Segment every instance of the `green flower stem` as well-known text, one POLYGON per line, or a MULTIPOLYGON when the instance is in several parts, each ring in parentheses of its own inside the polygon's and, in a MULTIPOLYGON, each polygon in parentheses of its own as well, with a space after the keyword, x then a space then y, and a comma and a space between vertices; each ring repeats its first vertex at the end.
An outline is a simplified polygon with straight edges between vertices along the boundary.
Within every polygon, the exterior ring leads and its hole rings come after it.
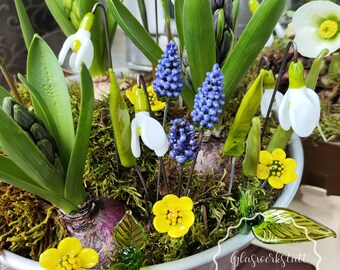
POLYGON ((182 188, 182 184, 183 176, 184 165, 182 164, 180 164, 179 173, 178 188, 177 194, 179 198, 180 197, 182 188))
POLYGON ((234 156, 233 155, 232 160, 231 169, 229 183, 228 189, 228 193, 231 193, 233 184, 233 180, 235 175, 235 169, 236 161, 238 157, 234 156))
POLYGON ((331 75, 339 75, 340 73, 340 53, 338 52, 336 52, 331 55, 331 61, 329 67, 328 74, 331 75))
POLYGON ((188 195, 188 193, 191 182, 193 175, 194 170, 197 160, 198 154, 201 148, 201 146, 203 139, 204 131, 205 130, 201 129, 198 141, 198 145, 196 153, 190 169, 190 171, 187 183, 184 195, 188 195))
POLYGON ((138 165, 137 164, 136 162, 134 166, 134 167, 141 181, 142 185, 144 189, 144 191, 148 201, 152 201, 151 200, 146 184, 146 183, 142 174, 138 165))
POLYGON ((285 130, 279 125, 275 132, 274 133, 266 149, 267 151, 272 152, 274 149, 278 148, 285 149, 285 148, 288 143, 290 138, 293 133, 293 129, 289 129, 288 131, 285 130))
POLYGON ((17 90, 17 88, 10 74, 2 57, 0 55, 0 69, 4 76, 10 88, 16 99, 19 103, 23 104, 22 100, 17 90))
POLYGON ((329 50, 327 49, 325 49, 320 52, 320 53, 314 60, 311 68, 309 71, 305 81, 306 86, 311 89, 314 90, 316 86, 319 75, 320 69, 323 62, 324 58, 329 52, 329 50))

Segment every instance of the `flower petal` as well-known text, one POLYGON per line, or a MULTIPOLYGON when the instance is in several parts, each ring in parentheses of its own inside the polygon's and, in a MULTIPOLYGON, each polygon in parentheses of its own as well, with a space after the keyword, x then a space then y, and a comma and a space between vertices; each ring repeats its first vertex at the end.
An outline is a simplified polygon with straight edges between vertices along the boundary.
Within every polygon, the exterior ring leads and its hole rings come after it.
POLYGON ((84 63, 88 69, 91 67, 93 59, 94 54, 94 50, 93 45, 90 39, 86 39, 80 48, 77 54, 75 65, 75 67, 79 72, 81 68, 81 65, 84 61, 84 63))
POLYGON ((189 228, 193 225, 195 220, 195 216, 193 212, 191 211, 185 211, 181 213, 183 214, 182 219, 180 223, 185 226, 189 228))
POLYGON ((261 164, 258 164, 257 169, 257 171, 256 176, 260 179, 264 180, 268 178, 269 176, 269 171, 270 173, 269 167, 265 166, 261 164))
POLYGON ((77 55, 76 53, 72 53, 69 60, 69 64, 70 68, 74 71, 76 71, 75 63, 77 55))
POLYGON ((63 255, 73 254, 76 255, 79 253, 82 248, 82 244, 81 243, 77 238, 73 237, 68 237, 64 239, 59 242, 57 250, 63 255))
POLYGON ((274 91, 273 89, 265 89, 261 101, 261 113, 263 117, 266 117, 269 106, 272 96, 272 95, 274 91))
POLYGON ((274 43, 274 38, 273 34, 271 34, 268 40, 264 46, 265 47, 270 47, 268 46, 272 45, 273 41, 274 43))
POLYGON ((285 130, 289 130, 291 126, 289 118, 289 108, 291 96, 291 91, 289 88, 288 90, 283 97, 283 98, 278 111, 278 116, 281 127, 285 130))
POLYGON ((62 48, 58 56, 58 60, 61 65, 64 63, 66 56, 71 47, 75 34, 73 34, 68 37, 63 44, 62 48))
POLYGON ((145 145, 149 148, 153 150, 158 149, 163 149, 162 153, 166 147, 166 152, 168 148, 168 140, 164 130, 161 124, 155 119, 149 116, 146 116, 141 119, 140 125, 141 127, 141 137, 145 145))
POLYGON ((168 208, 171 207, 177 207, 179 204, 179 200, 178 196, 177 196, 173 194, 169 194, 165 196, 162 200, 168 207, 168 208))
POLYGON ((294 131, 298 136, 303 137, 307 137, 312 133, 316 126, 315 124, 318 118, 317 112, 312 103, 304 94, 304 92, 299 90, 295 90, 290 104, 289 113, 289 117, 291 125, 294 131))
POLYGON ((269 176, 268 182, 272 187, 276 189, 280 189, 284 187, 284 185, 280 178, 275 176, 271 176, 270 178, 269 176))
POLYGON ((98 263, 99 259, 98 253, 93 249, 91 248, 82 248, 77 257, 79 258, 81 266, 87 268, 93 268, 98 263))
POLYGON ((286 168, 294 170, 295 169, 297 165, 295 160, 291 158, 287 158, 283 161, 282 162, 285 168, 286 168))
POLYGON ((285 160, 286 156, 286 155, 285 151, 280 148, 277 148, 273 150, 272 153, 272 158, 273 160, 277 160, 281 161, 285 160))
POLYGON ((51 248, 46 250, 40 255, 39 260, 39 262, 42 267, 46 269, 50 268, 51 269, 56 269, 57 264, 58 264, 60 259, 62 255, 60 253, 58 249, 54 248, 51 248))
POLYGON ((181 207, 181 210, 186 211, 191 211, 193 207, 193 202, 191 198, 186 196, 182 196, 179 200, 179 203, 181 207))
POLYGON ((189 228, 183 225, 179 224, 175 225, 177 226, 173 226, 169 229, 168 234, 170 237, 174 238, 178 238, 186 234, 189 230, 189 228))
POLYGON ((131 122, 131 149, 134 156, 134 157, 139 158, 141 154, 140 144, 138 132, 139 124, 139 118, 134 118, 131 122))
POLYGON ((259 162, 263 165, 268 165, 272 164, 273 160, 272 155, 269 151, 263 150, 261 152, 260 150, 259 162))
POLYGON ((295 172, 294 170, 289 170, 291 169, 287 170, 285 169, 282 174, 281 179, 282 183, 287 184, 294 182, 298 177, 298 176, 295 172))
POLYGON ((161 233, 163 233, 168 232, 171 226, 170 225, 168 221, 165 217, 165 215, 158 215, 154 217, 153 221, 153 225, 156 230, 161 233))
POLYGON ((156 149, 154 149, 155 153, 158 157, 161 157, 165 155, 169 148, 169 146, 168 142, 166 143, 164 143, 160 148, 156 149))
POLYGON ((316 117, 317 115, 315 125, 316 127, 319 123, 320 117, 320 110, 321 112, 320 105, 320 101, 319 97, 316 93, 316 92, 308 88, 305 88, 305 94, 309 100, 313 105, 315 111, 316 117))
POLYGON ((168 208, 167 204, 166 204, 162 201, 157 201, 153 206, 152 211, 154 215, 162 215, 167 214, 168 208))

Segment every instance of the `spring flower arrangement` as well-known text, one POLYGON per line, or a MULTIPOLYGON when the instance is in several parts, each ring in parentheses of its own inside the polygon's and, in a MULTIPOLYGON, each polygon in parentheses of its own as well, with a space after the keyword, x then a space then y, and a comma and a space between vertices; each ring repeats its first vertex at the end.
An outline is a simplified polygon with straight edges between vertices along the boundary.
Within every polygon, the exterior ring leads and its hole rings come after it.
MULTIPOLYGON (((99 2, 79 20, 79 27, 66 39, 58 59, 44 41, 27 27, 22 30, 28 45, 27 74, 17 76, 29 92, 32 110, 13 98, 5 88, 0 87, 0 119, 4 127, 0 133, 0 179, 4 182, 36 195, 46 201, 62 229, 50 231, 56 237, 43 246, 32 234, 47 224, 30 225, 29 231, 39 249, 33 251, 44 269, 84 269, 96 266, 113 269, 132 269, 181 258, 213 246, 225 235, 228 227, 245 218, 240 232, 246 234, 251 232, 263 243, 291 243, 336 236, 332 230, 300 214, 287 209, 270 208, 272 202, 268 197, 278 197, 277 191, 301 177, 294 171, 299 164, 284 151, 293 132, 302 137, 309 136, 317 125, 320 112, 319 100, 312 87, 318 72, 312 71, 305 81, 303 65, 296 57, 289 65, 289 89, 283 96, 277 95, 277 83, 272 70, 261 69, 245 93, 237 92, 239 83, 251 67, 275 28, 287 1, 277 0, 265 0, 253 10, 253 17, 238 41, 234 41, 234 32, 240 1, 216 0, 174 0, 179 44, 171 40, 163 52, 144 28, 119 0, 106 0, 106 7, 99 2), (90 71, 95 62, 96 48, 93 43, 93 24, 97 19, 99 6, 113 18, 156 68, 155 78, 148 87, 142 74, 137 77, 137 85, 123 93, 120 89, 112 67, 107 70, 110 81, 110 96, 101 101, 94 100, 92 77, 90 71), (60 64, 71 49, 70 66, 80 73, 80 91, 70 94, 60 64), (198 169, 208 154, 209 167, 203 171, 198 169), (273 135, 268 130, 268 121, 276 128, 273 135), (295 223, 309 230, 308 238, 301 227, 295 227, 295 223), (178 105, 180 96, 186 107, 178 105), (205 146, 213 143, 213 151, 205 146)), ((320 39, 336 39, 335 16, 317 19, 320 39)), ((30 25, 23 9, 19 7, 18 12, 22 25, 30 25)), ((2 246, 8 248, 12 238, 7 237, 2 246)), ((333 50, 324 44, 318 53, 324 54, 323 49, 333 50)), ((320 62, 315 61, 315 70, 319 70, 320 62)), ((11 188, 1 194, 8 197, 11 188)), ((300 50, 298 41, 294 50, 300 50)), ((51 5, 59 1, 46 1, 51 5)), ((304 16, 302 11, 295 16, 304 16)))

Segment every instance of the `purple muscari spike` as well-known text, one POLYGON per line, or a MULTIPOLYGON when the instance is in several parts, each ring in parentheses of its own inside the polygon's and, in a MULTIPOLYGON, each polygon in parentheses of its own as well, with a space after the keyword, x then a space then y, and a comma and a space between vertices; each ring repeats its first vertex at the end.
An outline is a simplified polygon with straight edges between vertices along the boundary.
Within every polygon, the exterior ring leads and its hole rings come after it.
POLYGON ((170 150, 169 154, 170 158, 176 158, 177 161, 182 164, 188 160, 192 160, 195 158, 195 154, 198 144, 194 137, 195 135, 195 129, 193 125, 189 123, 186 119, 182 118, 177 118, 170 121, 171 126, 170 131, 168 136, 169 140, 169 144, 170 150))
POLYGON ((175 98, 179 96, 183 89, 182 72, 180 65, 180 59, 179 61, 180 56, 177 52, 178 48, 173 40, 167 45, 162 58, 158 62, 156 75, 156 79, 153 82, 154 90, 160 97, 171 98, 175 98))
POLYGON ((207 73, 205 81, 203 83, 202 87, 199 88, 194 100, 194 108, 191 114, 194 122, 199 125, 203 128, 213 128, 215 124, 219 122, 218 118, 222 111, 221 106, 225 105, 224 104, 224 98, 223 89, 224 85, 223 80, 224 76, 221 72, 218 64, 214 64, 212 71, 207 73))

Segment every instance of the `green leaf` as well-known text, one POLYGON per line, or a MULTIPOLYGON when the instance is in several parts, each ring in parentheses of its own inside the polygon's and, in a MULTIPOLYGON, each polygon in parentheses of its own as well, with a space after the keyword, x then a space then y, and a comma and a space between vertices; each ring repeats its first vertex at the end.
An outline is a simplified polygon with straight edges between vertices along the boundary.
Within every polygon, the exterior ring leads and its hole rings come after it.
POLYGON ((118 23, 125 33, 130 39, 137 47, 150 61, 153 65, 157 65, 158 60, 160 59, 163 52, 162 50, 146 30, 130 12, 119 0, 105 0, 107 5, 108 11, 112 13, 118 23))
POLYGON ((27 68, 27 79, 35 88, 39 93, 41 97, 40 108, 36 106, 37 102, 35 98, 32 98, 33 106, 38 117, 39 117, 43 120, 46 115, 46 122, 44 122, 48 130, 55 140, 66 172, 74 142, 74 138, 75 136, 68 88, 62 70, 58 61, 53 52, 49 47, 39 36, 35 36, 33 40, 28 53, 27 68), (44 109, 43 113, 40 109, 44 109))
POLYGON ((72 201, 76 205, 83 203, 86 198, 86 194, 83 183, 83 176, 86 159, 88 151, 88 147, 93 117, 94 103, 94 94, 92 78, 84 63, 82 65, 80 74, 81 82, 81 96, 80 111, 75 141, 70 160, 66 176, 65 189, 64 193, 67 200, 72 201))
POLYGON ((181 94, 181 96, 183 99, 185 103, 189 110, 190 111, 192 111, 194 106, 194 102, 195 94, 194 90, 189 88, 185 83, 183 86, 183 90, 181 94))
POLYGON ((22 0, 14 0, 14 1, 20 24, 20 27, 23 35, 24 41, 27 49, 27 51, 29 47, 34 35, 34 31, 30 21, 27 14, 25 7, 22 0))
POLYGON ((233 30, 234 34, 237 28, 238 19, 239 11, 240 4, 241 0, 234 0, 233 3, 233 8, 232 12, 233 16, 233 24, 234 30, 233 28, 234 32, 233 30))
POLYGON ((216 49, 214 29, 212 12, 210 4, 210 0, 203 0, 199 1, 195 0, 185 0, 183 8, 183 22, 184 40, 188 58, 192 79, 193 86, 196 91, 201 86, 205 79, 207 72, 211 71, 213 66, 216 62, 216 49))
POLYGON ((180 42, 180 50, 183 51, 183 48, 185 44, 184 38, 183 27, 183 9, 184 1, 182 0, 175 0, 174 7, 175 18, 177 31, 179 40, 180 42))
POLYGON ((225 155, 234 156, 241 156, 244 151, 244 142, 247 135, 249 131, 252 119, 257 111, 259 107, 261 102, 263 85, 263 81, 265 70, 261 70, 260 74, 257 77, 245 94, 239 107, 234 120, 230 128, 223 150, 225 155))
POLYGON ((18 188, 25 190, 34 194, 42 198, 60 208, 67 213, 77 209, 77 207, 56 194, 52 190, 51 192, 47 190, 42 188, 38 185, 27 175, 12 161, 8 158, 4 157, 0 155, 0 162, 1 166, 0 171, 0 179, 5 182, 18 188))
POLYGON ((324 58, 329 52, 329 50, 324 48, 314 60, 312 65, 309 71, 305 81, 306 86, 311 89, 314 90, 316 86, 319 76, 320 69, 323 62, 324 58))
POLYGON ((226 104, 233 95, 238 84, 251 66, 269 38, 276 24, 280 18, 288 0, 263 0, 256 13, 252 17, 247 26, 226 60, 221 70, 224 75, 224 86, 225 102, 226 104))
POLYGON ((132 167, 136 162, 136 158, 133 156, 131 148, 131 123, 128 109, 123 97, 122 96, 117 83, 116 78, 111 68, 109 71, 110 83, 110 112, 114 134, 115 141, 119 156, 120 161, 122 165, 127 168, 132 167))
POLYGON ((0 146, 12 161, 32 179, 37 186, 60 195, 63 194, 64 179, 54 166, 50 163, 33 142, 17 123, 0 108, 0 119, 2 127, 0 134, 0 146))
POLYGON ((252 228, 255 237, 260 241, 267 244, 277 244, 301 242, 313 240, 317 240, 329 237, 336 237, 335 232, 323 225, 309 218, 289 209, 277 208, 273 208, 263 213, 264 220, 258 225, 252 228))
POLYGON ((45 2, 52 15, 63 32, 66 36, 69 36, 75 33, 76 31, 75 27, 72 24, 63 8, 63 7, 59 2, 61 1, 51 0, 45 0, 45 2))
POLYGON ((114 238, 117 244, 120 249, 124 249, 126 247, 131 247, 138 251, 142 250, 145 246, 147 241, 145 229, 143 227, 140 222, 138 222, 132 215, 132 213, 129 209, 125 214, 123 218, 116 226, 114 230, 114 238))
POLYGON ((6 89, 1 86, 0 87, 0 108, 2 105, 3 100, 5 97, 9 97, 10 95, 10 94, 6 89))
POLYGON ((277 148, 285 149, 290 139, 290 138, 294 132, 292 128, 288 129, 290 130, 285 130, 279 125, 273 134, 267 147, 266 150, 270 152, 277 148))

